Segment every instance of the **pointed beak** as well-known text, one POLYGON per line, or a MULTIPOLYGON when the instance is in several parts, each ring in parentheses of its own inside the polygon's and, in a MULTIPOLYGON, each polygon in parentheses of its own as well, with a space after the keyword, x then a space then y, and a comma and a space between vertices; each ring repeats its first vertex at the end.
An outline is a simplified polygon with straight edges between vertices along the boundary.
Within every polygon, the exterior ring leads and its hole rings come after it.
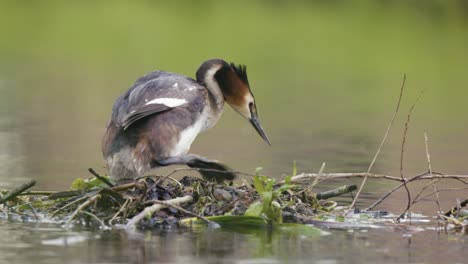
POLYGON ((249 120, 251 124, 252 124, 255 129, 264 140, 266 142, 270 145, 271 145, 270 141, 260 124, 258 119, 257 115, 252 113, 252 117, 249 120))

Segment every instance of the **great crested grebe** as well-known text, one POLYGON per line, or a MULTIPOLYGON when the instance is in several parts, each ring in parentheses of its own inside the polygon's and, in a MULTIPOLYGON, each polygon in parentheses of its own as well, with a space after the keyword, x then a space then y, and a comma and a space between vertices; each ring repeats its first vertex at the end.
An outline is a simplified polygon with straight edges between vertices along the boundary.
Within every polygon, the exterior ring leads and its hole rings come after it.
POLYGON ((203 62, 196 73, 196 80, 180 74, 162 71, 154 71, 140 78, 121 96, 114 103, 110 120, 107 125, 102 142, 102 148, 103 156, 111 177, 116 180, 134 179, 157 167, 178 164, 183 164, 193 168, 212 169, 211 171, 200 170, 201 175, 210 180, 214 179, 218 181, 231 180, 236 176, 221 163, 201 156, 187 153, 193 141, 199 133, 213 126, 219 119, 223 111, 224 102, 228 103, 231 107, 250 122, 262 138, 270 145, 269 140, 258 120, 256 104, 247 79, 246 66, 229 63, 220 59, 212 59, 203 62), (214 172, 220 170, 225 172, 214 172))

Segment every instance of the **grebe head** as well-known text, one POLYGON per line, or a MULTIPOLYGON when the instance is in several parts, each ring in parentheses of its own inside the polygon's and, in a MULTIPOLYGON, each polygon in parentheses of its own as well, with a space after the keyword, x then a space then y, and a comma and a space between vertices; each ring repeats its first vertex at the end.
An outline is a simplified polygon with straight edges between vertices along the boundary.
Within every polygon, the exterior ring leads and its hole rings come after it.
POLYGON ((199 68, 196 74, 197 81, 203 84, 207 89, 211 91, 214 96, 220 92, 226 102, 236 111, 241 115, 250 121, 250 122, 262 138, 269 144, 271 144, 259 121, 254 95, 251 91, 247 76, 246 67, 245 65, 237 65, 233 63, 227 63, 226 61, 219 59, 212 59, 204 62, 199 68))

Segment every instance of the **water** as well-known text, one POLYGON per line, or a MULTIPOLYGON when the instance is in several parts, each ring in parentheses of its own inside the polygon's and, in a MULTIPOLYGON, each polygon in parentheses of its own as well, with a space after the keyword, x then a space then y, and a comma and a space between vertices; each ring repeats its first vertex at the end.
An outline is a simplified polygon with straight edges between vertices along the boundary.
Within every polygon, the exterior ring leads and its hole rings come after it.
POLYGON ((247 233, 216 230, 189 232, 182 230, 157 230, 134 233, 119 231, 99 232, 79 231, 65 231, 56 227, 19 224, 0 225, 0 231, 8 236, 1 236, 0 263, 180 263, 348 263, 464 263, 468 255, 465 249, 468 241, 466 235, 431 231, 426 231, 414 234, 376 230, 327 230, 328 235, 314 237, 296 236, 275 232, 262 231, 247 233), (442 250, 431 250, 431 248, 439 248, 442 250))
MULTIPOLYGON (((34 2, 1 2, 0 7, 0 118, 0 187, 9 188, 28 179, 38 179, 37 189, 46 190, 66 189, 75 177, 88 177, 88 166, 104 173, 99 143, 113 102, 138 76, 155 69, 176 71, 193 77, 198 66, 205 58, 220 57, 248 65, 249 79, 257 100, 260 119, 272 142, 272 147, 265 145, 250 125, 228 107, 217 126, 198 137, 192 147, 192 152, 225 161, 232 167, 245 172, 251 172, 262 166, 265 174, 279 178, 291 171, 293 160, 297 161, 298 171, 317 172, 324 161, 328 172, 365 172, 379 144, 394 110, 403 73, 408 75, 401 111, 373 171, 399 175, 402 135, 407 113, 420 91, 425 90, 412 115, 404 153, 403 174, 410 176, 427 170, 424 135, 427 130, 433 170, 454 174, 466 174, 468 121, 466 98, 468 29, 465 2, 417 1, 317 1, 292 4, 283 1, 250 3, 184 2, 179 3, 107 1, 71 3, 58 1, 34 2)), ((401 234, 374 230, 367 232, 332 231, 331 235, 311 240, 273 236, 268 243, 247 234, 225 233, 223 243, 208 243, 211 234, 179 232, 153 232, 133 236, 120 232, 103 233, 79 232, 70 235, 61 230, 2 223, 0 232, 2 256, 17 258, 19 263, 38 262, 137 262, 139 257, 152 261, 181 262, 188 259, 203 262, 250 262, 316 261, 320 263, 351 262, 437 262, 441 259, 461 263, 466 256, 460 249, 467 244, 464 236, 426 231, 407 238, 401 234), (66 246, 44 245, 41 241, 69 235, 85 236, 87 240, 66 246), (298 245, 294 250, 287 247, 292 240, 298 245)), ((394 183, 370 180, 359 206, 365 206, 392 187, 394 183)), ((442 210, 446 210, 468 195, 466 190, 444 192, 440 197, 442 210)), ((405 192, 397 192, 380 207, 399 213, 406 203, 405 192)), ((432 196, 414 207, 417 212, 433 216, 438 209, 432 196)), ((443 182, 440 188, 463 187, 459 182, 443 182)), ((342 185, 360 181, 342 180, 331 185, 342 185)))

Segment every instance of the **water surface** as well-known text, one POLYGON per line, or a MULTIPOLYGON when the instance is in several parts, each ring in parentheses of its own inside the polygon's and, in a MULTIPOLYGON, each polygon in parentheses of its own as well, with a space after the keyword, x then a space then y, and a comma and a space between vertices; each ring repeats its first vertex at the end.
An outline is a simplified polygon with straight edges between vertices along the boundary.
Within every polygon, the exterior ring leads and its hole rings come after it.
MULTIPOLYGON (((265 145, 250 125, 228 107, 217 126, 196 138, 191 152, 224 161, 237 170, 252 172, 260 166, 265 174, 278 178, 291 171, 293 160, 297 161, 299 171, 317 172, 323 161, 327 163, 326 171, 343 172, 365 171, 379 144, 395 108, 403 73, 408 75, 401 111, 373 171, 399 175, 402 134, 408 111, 421 90, 425 90, 412 115, 404 153, 403 175, 410 176, 427 170, 424 131, 428 134, 433 170, 466 175, 468 120, 466 103, 468 79, 468 30, 466 6, 463 1, 315 1, 291 4, 283 1, 246 3, 238 2, 189 1, 173 3, 145 1, 136 2, 106 1, 69 3, 60 1, 28 2, 11 1, 0 3, 0 94, 0 186, 7 189, 28 179, 38 179, 37 189, 55 190, 67 188, 75 177, 88 177, 88 166, 105 173, 100 151, 100 141, 113 101, 140 76, 155 69, 174 71, 194 77, 197 67, 208 58, 219 57, 248 65, 249 80, 256 97, 261 121, 272 142, 272 147, 265 145)), ((211 240, 212 233, 148 232, 134 236, 120 232, 101 233, 87 232, 69 233, 3 222, 0 226, 2 258, 7 262, 16 257, 19 262, 70 263, 137 262, 139 258, 152 261, 179 262, 190 260, 196 262, 249 262, 252 258, 259 262, 312 261, 319 263, 352 262, 462 262, 466 257, 461 249, 466 245, 466 237, 426 231, 409 238, 401 234, 377 231, 362 232, 332 231, 331 235, 310 240, 297 237, 270 236, 268 243, 254 235, 219 232, 217 240, 211 240), (43 240, 75 235, 85 236, 87 240, 65 246, 42 244, 43 240)), ((368 204, 394 185, 388 182, 372 181, 366 187, 360 206, 368 204)), ((398 212, 403 210, 407 198, 402 191, 394 195, 380 208, 398 212)), ((457 198, 466 198, 466 190, 441 194, 441 209, 446 210, 455 204, 457 198)), ((433 216, 438 208, 432 196, 414 208, 418 212, 433 216)), ((460 182, 449 182, 440 187, 463 187, 460 182)), ((332 184, 339 185, 360 181, 344 180, 332 184)))

